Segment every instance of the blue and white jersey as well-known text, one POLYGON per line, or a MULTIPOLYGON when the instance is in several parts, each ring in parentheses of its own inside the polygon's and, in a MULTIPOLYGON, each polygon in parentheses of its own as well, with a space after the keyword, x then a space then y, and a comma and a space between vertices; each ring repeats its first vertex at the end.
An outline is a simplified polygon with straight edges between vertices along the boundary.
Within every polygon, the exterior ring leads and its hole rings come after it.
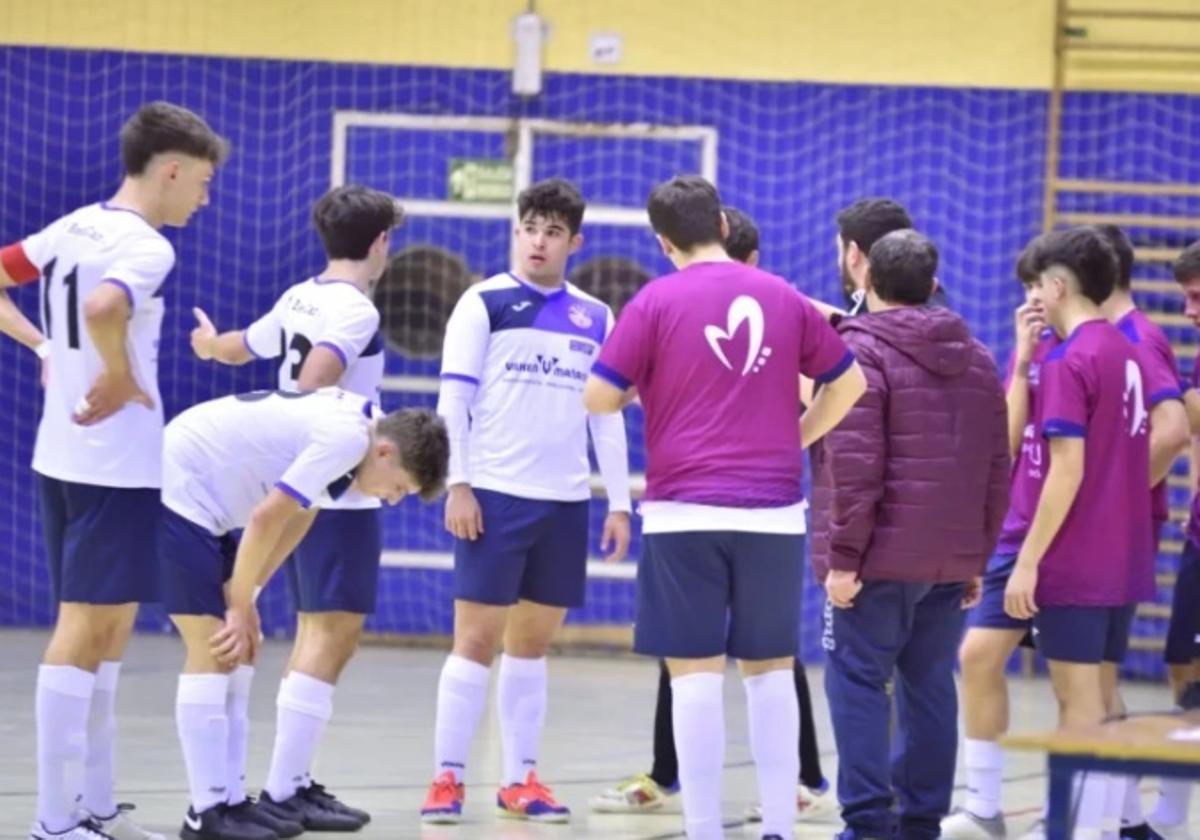
MULTIPOLYGON (((344 368, 337 387, 361 395, 378 405, 385 364, 379 312, 367 295, 354 284, 342 280, 313 278, 293 285, 283 293, 272 309, 244 330, 244 343, 251 353, 261 358, 280 358, 277 387, 286 391, 297 391, 299 374, 310 351, 317 346, 327 346, 339 357, 344 368)), ((378 508, 381 501, 352 491, 327 507, 333 509, 378 508)))
POLYGON ((581 394, 594 361, 614 322, 609 306, 568 283, 555 290, 545 290, 505 272, 470 287, 458 301, 446 327, 441 376, 478 385, 470 405, 470 427, 466 476, 457 477, 475 487, 538 500, 579 501, 590 498, 587 415, 581 394))

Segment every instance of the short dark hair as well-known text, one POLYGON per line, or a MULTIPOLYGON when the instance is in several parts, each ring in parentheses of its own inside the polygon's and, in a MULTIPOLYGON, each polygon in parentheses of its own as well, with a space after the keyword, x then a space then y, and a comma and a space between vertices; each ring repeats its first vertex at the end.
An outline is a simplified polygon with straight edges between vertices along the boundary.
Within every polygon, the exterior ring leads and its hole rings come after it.
POLYGON ((574 185, 562 178, 550 178, 532 184, 520 193, 517 200, 519 220, 523 221, 530 217, 540 217, 560 220, 566 224, 572 237, 579 232, 586 206, 585 202, 580 192, 574 185))
POLYGON ((401 467, 411 474, 418 484, 420 498, 425 501, 433 501, 443 492, 448 471, 449 441, 445 422, 434 411, 427 409, 406 408, 389 413, 377 422, 376 434, 385 437, 397 447, 401 467))
POLYGON ((1022 284, 1027 286, 1037 282, 1039 275, 1039 271, 1037 267, 1038 252, 1044 236, 1039 234, 1029 241, 1024 247, 1018 256, 1015 266, 1015 274, 1022 284))
POLYGON ((676 176, 656 186, 649 196, 647 207, 652 229, 682 251, 690 251, 699 246, 712 243, 721 243, 721 200, 715 187, 700 175, 676 176))
POLYGON ((933 291, 939 256, 937 249, 931 240, 911 228, 892 232, 883 236, 872 246, 868 254, 870 285, 880 299, 886 302, 908 305, 918 305, 927 303, 933 291))
POLYGON ((329 259, 362 260, 366 258, 370 247, 380 234, 397 226, 403 217, 403 211, 397 201, 385 193, 364 186, 350 185, 332 188, 319 199, 313 209, 312 218, 329 259))
POLYGON ((731 206, 725 206, 723 210, 728 226, 728 235, 725 240, 725 249, 730 257, 740 262, 746 262, 753 253, 759 249, 759 230, 755 223, 747 214, 731 206))
POLYGON ((1112 293, 1117 284, 1118 262, 1116 254, 1105 238, 1092 227, 1078 227, 1045 234, 1037 250, 1035 267, 1039 275, 1058 265, 1070 271, 1076 279, 1083 295, 1098 305, 1104 302, 1112 293))
POLYGON ((839 212, 836 218, 839 235, 845 245, 855 243, 863 254, 868 254, 878 240, 892 232, 913 227, 912 219, 904 207, 891 199, 875 198, 859 200, 839 212))
POLYGON ((1130 289, 1132 278, 1132 270, 1134 262, 1134 251, 1131 241, 1123 230, 1115 225, 1105 224, 1096 226, 1097 232, 1105 239, 1116 255, 1118 271, 1116 289, 1124 291, 1130 289))
POLYGON ((1194 279, 1200 278, 1200 239, 1184 249, 1173 265, 1174 274, 1176 281, 1182 284, 1194 279))
POLYGON ((125 122, 120 132, 121 154, 126 173, 131 176, 142 175, 153 156, 173 151, 193 158, 208 160, 216 167, 227 159, 230 149, 227 141, 215 133, 201 117, 188 109, 163 101, 155 101, 143 106, 125 122))

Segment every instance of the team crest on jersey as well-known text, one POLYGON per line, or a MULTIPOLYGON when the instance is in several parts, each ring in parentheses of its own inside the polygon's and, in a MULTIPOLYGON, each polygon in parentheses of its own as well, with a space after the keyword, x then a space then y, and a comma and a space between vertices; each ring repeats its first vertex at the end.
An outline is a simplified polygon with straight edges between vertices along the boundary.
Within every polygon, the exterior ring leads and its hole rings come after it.
POLYGON ((594 322, 592 318, 583 306, 578 304, 572 304, 568 310, 568 317, 573 324, 581 329, 588 329, 592 327, 594 322))

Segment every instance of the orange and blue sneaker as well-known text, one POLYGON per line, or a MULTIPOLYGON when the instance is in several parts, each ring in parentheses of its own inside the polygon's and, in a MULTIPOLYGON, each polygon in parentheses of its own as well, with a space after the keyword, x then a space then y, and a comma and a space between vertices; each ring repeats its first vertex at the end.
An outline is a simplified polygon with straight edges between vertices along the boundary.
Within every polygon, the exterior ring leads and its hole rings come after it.
POLYGON ((458 781, 452 771, 447 770, 436 777, 432 783, 421 811, 421 822, 428 824, 456 824, 460 822, 465 794, 464 785, 458 781))
POLYGON ((548 788, 539 782, 535 772, 530 769, 524 782, 510 785, 500 789, 497 795, 497 810, 499 815, 506 818, 548 823, 567 823, 571 814, 567 807, 557 802, 548 788))

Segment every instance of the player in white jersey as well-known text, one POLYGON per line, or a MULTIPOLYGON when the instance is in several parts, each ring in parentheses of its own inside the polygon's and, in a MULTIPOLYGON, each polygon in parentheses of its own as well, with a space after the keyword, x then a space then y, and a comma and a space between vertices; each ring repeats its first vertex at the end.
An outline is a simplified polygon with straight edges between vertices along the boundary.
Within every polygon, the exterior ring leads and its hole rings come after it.
MULTIPOLYGON (((366 615, 374 611, 381 550, 379 500, 351 491, 325 506, 286 566, 287 579, 298 610, 298 628, 293 652, 277 697, 277 735, 271 766, 259 805, 270 817, 300 824, 306 830, 355 830, 369 821, 369 814, 343 804, 313 781, 308 771, 324 728, 331 715, 335 683, 357 647, 366 615)), ((278 377, 279 389, 294 392, 335 385, 378 403, 384 365, 379 313, 367 294, 387 265, 390 232, 400 221, 402 213, 396 202, 384 193, 357 185, 333 188, 316 203, 312 216, 329 261, 318 275, 288 288, 269 312, 245 329, 218 334, 205 313, 196 309, 199 324, 192 333, 193 349, 200 358, 241 365, 256 358, 281 358, 278 377)), ((232 674, 229 710, 231 738, 238 746, 231 752, 228 803, 233 808, 248 799, 245 789, 246 717, 253 666, 243 665, 232 674)))
POLYGON ((194 112, 158 101, 142 107, 121 129, 124 181, 110 200, 78 209, 18 243, 0 249, 0 329, 36 351, 44 361, 45 399, 32 460, 40 494, 43 529, 58 617, 37 678, 38 805, 31 838, 142 840, 161 837, 138 828, 114 799, 115 693, 123 654, 140 602, 158 601, 153 548, 157 513, 163 417, 157 379, 157 356, 164 310, 163 283, 175 264, 175 253, 158 228, 185 226, 193 213, 208 202, 208 183, 227 152, 227 144, 194 112), (23 317, 2 289, 40 279, 40 330, 23 317))
POLYGON ((185 840, 265 840, 298 834, 301 826, 267 827, 248 799, 231 806, 228 797, 230 755, 245 749, 230 725, 228 700, 233 669, 254 662, 260 638, 255 593, 302 540, 320 509, 351 492, 395 503, 411 492, 429 501, 440 494, 446 475, 449 445, 444 423, 429 410, 406 409, 384 416, 370 399, 334 387, 311 391, 265 391, 227 397, 194 406, 167 425, 163 455, 163 486, 159 549, 162 601, 185 642, 187 657, 177 690, 176 723, 188 773, 191 802, 180 835, 185 840), (236 544, 230 531, 245 528, 236 544))
POLYGON ((622 416, 589 417, 581 404, 582 386, 614 319, 609 307, 563 280, 567 259, 582 244, 583 199, 569 182, 553 179, 532 185, 518 197, 517 266, 468 289, 456 305, 446 329, 438 413, 445 417, 452 445, 446 524, 455 537, 455 643, 440 676, 435 737, 435 778, 421 812, 424 822, 457 822, 462 815, 464 762, 486 698, 490 667, 497 644, 503 641, 497 703, 503 741, 504 779, 496 801, 502 816, 562 823, 570 814, 537 779, 536 766, 546 705, 546 652, 568 609, 584 601, 590 497, 589 429, 608 494, 609 508, 601 542, 613 561, 621 559, 628 548, 630 499, 625 431, 622 416))

